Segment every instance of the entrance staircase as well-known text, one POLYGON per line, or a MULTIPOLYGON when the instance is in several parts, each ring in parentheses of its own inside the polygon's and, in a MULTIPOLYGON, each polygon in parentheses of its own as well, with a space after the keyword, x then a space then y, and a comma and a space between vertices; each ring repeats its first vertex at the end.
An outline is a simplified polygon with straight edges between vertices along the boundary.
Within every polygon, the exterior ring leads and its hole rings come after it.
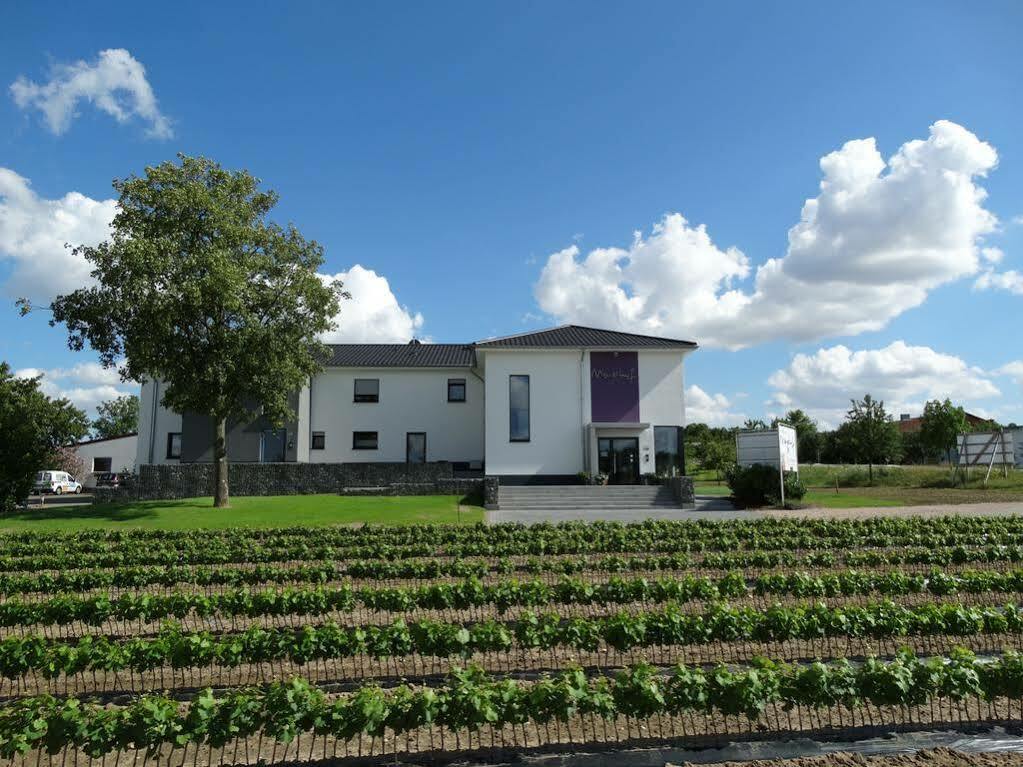
POLYGON ((618 485, 599 486, 598 485, 533 485, 527 486, 503 485, 499 487, 498 504, 501 511, 517 511, 579 509, 598 511, 613 510, 680 509, 679 505, 668 486, 618 485))

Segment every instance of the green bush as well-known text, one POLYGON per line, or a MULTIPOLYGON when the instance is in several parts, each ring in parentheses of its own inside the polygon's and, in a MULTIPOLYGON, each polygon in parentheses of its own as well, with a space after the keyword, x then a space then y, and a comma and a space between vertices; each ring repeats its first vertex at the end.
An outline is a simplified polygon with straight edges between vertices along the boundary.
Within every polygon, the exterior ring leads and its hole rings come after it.
MULTIPOLYGON (((726 474, 727 483, 732 492, 735 504, 743 508, 753 508, 779 504, 780 498, 779 477, 777 468, 761 463, 746 467, 735 465, 729 468, 726 474)), ((806 492, 806 488, 794 472, 785 472, 785 491, 786 501, 797 501, 803 498, 806 492)))

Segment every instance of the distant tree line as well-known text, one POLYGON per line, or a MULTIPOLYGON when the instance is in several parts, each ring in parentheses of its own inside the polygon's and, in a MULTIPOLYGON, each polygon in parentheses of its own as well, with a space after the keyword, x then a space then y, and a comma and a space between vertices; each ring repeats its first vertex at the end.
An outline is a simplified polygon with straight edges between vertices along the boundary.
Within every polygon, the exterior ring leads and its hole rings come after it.
MULTIPOLYGON (((720 477, 736 459, 735 436, 738 431, 775 428, 780 421, 796 429, 798 457, 801 463, 866 464, 871 475, 875 464, 935 464, 950 459, 955 452, 958 434, 1002 428, 996 421, 987 421, 971 424, 963 408, 952 403, 949 399, 928 401, 925 406, 919 431, 903 433, 881 400, 876 400, 869 393, 859 400, 852 400, 844 422, 833 430, 824 430, 801 409, 794 409, 768 423, 762 419, 747 419, 741 427, 711 427, 702 423, 689 424, 685 429, 686 469, 713 471, 720 477)), ((1017 428, 1013 422, 1005 428, 1017 428)))

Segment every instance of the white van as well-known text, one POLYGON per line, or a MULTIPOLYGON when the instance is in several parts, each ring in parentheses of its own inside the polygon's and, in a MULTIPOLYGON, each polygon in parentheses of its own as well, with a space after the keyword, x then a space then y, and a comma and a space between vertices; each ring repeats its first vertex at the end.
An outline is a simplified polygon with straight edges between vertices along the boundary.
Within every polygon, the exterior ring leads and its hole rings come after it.
POLYGON ((58 471, 42 471, 37 473, 33 488, 38 493, 52 493, 58 495, 69 493, 80 494, 83 486, 72 476, 66 472, 58 471))

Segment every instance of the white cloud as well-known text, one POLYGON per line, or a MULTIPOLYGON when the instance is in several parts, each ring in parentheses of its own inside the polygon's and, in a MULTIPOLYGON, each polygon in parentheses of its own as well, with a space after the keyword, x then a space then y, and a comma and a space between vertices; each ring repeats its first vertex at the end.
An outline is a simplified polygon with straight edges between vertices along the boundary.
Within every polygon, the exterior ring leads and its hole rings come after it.
POLYGON ((90 102, 122 123, 137 116, 149 124, 147 134, 153 138, 168 139, 174 135, 170 122, 159 110, 155 95, 147 79, 144 66, 125 49, 109 49, 100 52, 97 60, 93 63, 82 61, 55 67, 48 82, 39 84, 20 76, 9 88, 16 104, 23 109, 36 108, 42 113, 49 128, 56 136, 66 133, 77 114, 77 103, 82 100, 90 102))
POLYGON ((6 285, 6 292, 10 295, 48 300, 61 293, 69 292, 91 282, 90 265, 82 258, 74 255, 65 245, 95 245, 108 237, 116 208, 116 200, 95 200, 76 192, 69 192, 59 199, 49 200, 36 195, 27 179, 6 168, 0 167, 0 259, 13 260, 13 272, 6 285))
POLYGON ((1009 363, 993 371, 997 375, 1011 377, 1017 385, 1023 386, 1023 360, 1018 360, 1009 363))
POLYGON ((335 343, 359 343, 363 342, 392 343, 406 342, 415 336, 424 323, 423 316, 399 304, 386 278, 372 270, 356 264, 347 271, 326 277, 341 280, 352 298, 342 301, 340 313, 336 319, 338 326, 336 330, 324 336, 323 341, 335 343))
POLYGON ((124 383, 120 379, 116 369, 108 369, 95 362, 77 363, 70 368, 57 368, 49 369, 25 368, 15 371, 15 376, 21 378, 31 378, 42 376, 40 388, 47 396, 68 399, 93 417, 97 404, 126 394, 137 393, 138 387, 131 383, 124 383))
POLYGON ((666 215, 646 237, 637 232, 628 248, 596 248, 583 256, 575 244, 550 256, 534 289, 541 309, 562 321, 588 323, 690 338, 707 345, 735 348, 779 338, 805 340, 877 330, 899 314, 924 302, 931 288, 978 272, 981 237, 997 228, 997 218, 983 207, 986 192, 976 183, 998 164, 995 149, 955 123, 940 121, 931 126, 929 139, 906 142, 885 164, 872 138, 852 141, 821 159, 820 195, 805 202, 800 222, 790 229, 786 256, 767 260, 752 273, 748 257, 738 249, 717 247, 703 226, 692 226, 678 213, 666 215), (752 291, 735 286, 752 276, 752 291))
POLYGON ((1023 295, 1023 273, 1013 270, 1008 270, 1004 272, 997 272, 993 270, 988 270, 981 274, 974 283, 974 288, 978 290, 985 290, 994 289, 1007 291, 1016 295, 1023 295))
POLYGON ((948 398, 977 413, 976 401, 1000 396, 1000 391, 983 370, 970 366, 959 357, 938 352, 926 346, 910 346, 900 340, 880 349, 854 351, 842 345, 819 349, 812 354, 797 354, 787 367, 772 374, 767 381, 774 391, 769 403, 782 409, 801 408, 826 425, 833 427, 841 423, 850 406, 850 398, 860 399, 866 392, 885 402, 886 409, 897 418, 900 413, 919 414, 927 400, 948 398))
POLYGON ((727 427, 741 425, 748 417, 743 413, 733 411, 734 405, 724 394, 710 394, 697 385, 693 384, 687 387, 685 402, 687 423, 704 423, 710 426, 722 426, 727 427))

